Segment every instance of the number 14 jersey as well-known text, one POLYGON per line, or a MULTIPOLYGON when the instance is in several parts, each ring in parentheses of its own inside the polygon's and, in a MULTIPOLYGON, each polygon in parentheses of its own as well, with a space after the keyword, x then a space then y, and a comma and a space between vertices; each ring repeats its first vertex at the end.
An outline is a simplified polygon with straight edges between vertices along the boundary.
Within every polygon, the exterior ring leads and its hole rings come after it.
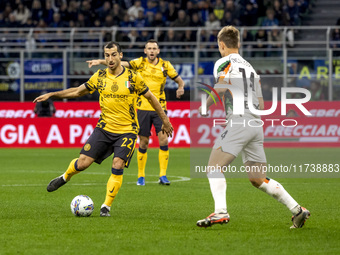
POLYGON ((237 115, 252 118, 260 118, 260 116, 251 112, 249 109, 249 102, 248 98, 251 97, 252 99, 253 108, 259 109, 259 102, 258 98, 263 96, 262 95, 260 80, 260 77, 255 71, 253 67, 243 58, 238 54, 233 53, 216 61, 214 68, 214 77, 217 83, 225 83, 234 86, 242 92, 243 98, 236 98, 228 89, 223 96, 223 101, 225 109, 226 114, 226 118, 229 119, 233 116, 233 103, 238 104, 244 104, 244 115, 237 115))

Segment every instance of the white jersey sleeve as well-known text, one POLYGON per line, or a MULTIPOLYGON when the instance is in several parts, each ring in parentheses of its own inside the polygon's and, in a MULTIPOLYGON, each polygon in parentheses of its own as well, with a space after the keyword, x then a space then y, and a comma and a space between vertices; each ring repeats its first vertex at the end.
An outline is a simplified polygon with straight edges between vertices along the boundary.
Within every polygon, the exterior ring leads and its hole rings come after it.
POLYGON ((229 74, 231 70, 230 68, 231 66, 229 57, 228 56, 222 58, 217 61, 216 62, 214 66, 214 77, 216 82, 218 82, 220 78, 221 78, 226 81, 229 82, 229 74))

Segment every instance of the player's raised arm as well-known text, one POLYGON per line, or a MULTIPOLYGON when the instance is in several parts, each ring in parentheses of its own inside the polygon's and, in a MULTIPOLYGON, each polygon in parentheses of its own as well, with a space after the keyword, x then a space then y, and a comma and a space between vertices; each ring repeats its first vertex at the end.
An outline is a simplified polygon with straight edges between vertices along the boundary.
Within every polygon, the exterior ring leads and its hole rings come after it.
POLYGON ((162 121, 163 125, 162 126, 162 131, 166 133, 168 137, 172 137, 173 129, 173 128, 169 120, 169 119, 165 113, 157 99, 152 93, 151 91, 147 91, 143 96, 147 99, 151 105, 155 110, 159 116, 162 121))
MULTIPOLYGON (((107 66, 105 59, 94 59, 96 60, 91 60, 85 61, 88 63, 88 67, 91 68, 92 66, 103 65, 107 66)), ((129 64, 127 61, 121 61, 121 65, 125 67, 129 68, 130 65, 129 64)))
POLYGON ((57 98, 63 99, 67 98, 67 99, 80 97, 90 93, 89 91, 84 84, 83 84, 78 87, 72 88, 71 88, 64 90, 53 92, 48 93, 40 96, 34 99, 34 103, 45 101, 52 97, 57 98))

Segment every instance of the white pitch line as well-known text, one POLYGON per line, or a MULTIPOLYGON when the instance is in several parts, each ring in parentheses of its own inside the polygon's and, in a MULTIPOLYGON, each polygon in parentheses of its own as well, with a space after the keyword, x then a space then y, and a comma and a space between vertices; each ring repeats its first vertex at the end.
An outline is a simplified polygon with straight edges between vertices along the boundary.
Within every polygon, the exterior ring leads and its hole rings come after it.
MULTIPOLYGON (((181 178, 178 180, 171 180, 171 182, 175 182, 190 181, 191 179, 187 177, 177 176, 167 176, 170 178, 181 178)), ((145 183, 158 183, 158 181, 145 181, 145 183)), ((135 182, 126 182, 126 184, 136 184, 136 180, 135 182)), ((158 178, 158 175, 147 175, 150 176, 157 176, 158 178)))
MULTIPOLYGON (((46 184, 2 184, 0 187, 35 187, 46 186, 46 184)), ((105 185, 105 183, 69 183, 68 186, 94 186, 105 185)), ((188 177, 178 176, 167 176, 171 179, 172 178, 178 178, 178 180, 171 180, 171 182, 179 182, 188 181, 192 180, 188 177)), ((136 180, 135 182, 123 182, 123 184, 136 184, 136 180)), ((158 181, 146 181, 146 183, 158 183, 158 181)), ((159 177, 159 175, 149 175, 147 176, 154 177, 159 177)), ((133 176, 136 174, 123 174, 125 175, 129 175, 133 176)), ((102 173, 96 173, 99 174, 104 174, 102 173)), ((97 174, 95 173, 90 173, 93 174, 97 174)))
MULTIPOLYGON (((3 184, 5 185, 0 185, 2 187, 38 187, 43 186, 43 187, 47 185, 45 184, 3 184)), ((68 185, 72 186, 92 186, 101 185, 101 183, 73 183, 68 185)))

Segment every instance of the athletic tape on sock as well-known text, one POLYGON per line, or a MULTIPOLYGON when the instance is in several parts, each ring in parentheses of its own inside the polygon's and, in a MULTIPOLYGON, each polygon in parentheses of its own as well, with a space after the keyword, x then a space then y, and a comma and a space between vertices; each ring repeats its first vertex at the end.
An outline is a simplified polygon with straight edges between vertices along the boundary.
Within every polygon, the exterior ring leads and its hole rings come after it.
POLYGON ((146 154, 147 149, 145 149, 139 148, 139 152, 144 154, 145 152, 146 154))
POLYGON ((118 169, 112 168, 112 174, 117 175, 123 175, 123 173, 124 169, 118 169))
POLYGON ((160 149, 164 151, 168 151, 168 145, 164 145, 166 146, 160 146, 160 149))
POLYGON ((78 159, 77 159, 74 164, 74 167, 76 171, 80 171, 77 166, 78 159))

